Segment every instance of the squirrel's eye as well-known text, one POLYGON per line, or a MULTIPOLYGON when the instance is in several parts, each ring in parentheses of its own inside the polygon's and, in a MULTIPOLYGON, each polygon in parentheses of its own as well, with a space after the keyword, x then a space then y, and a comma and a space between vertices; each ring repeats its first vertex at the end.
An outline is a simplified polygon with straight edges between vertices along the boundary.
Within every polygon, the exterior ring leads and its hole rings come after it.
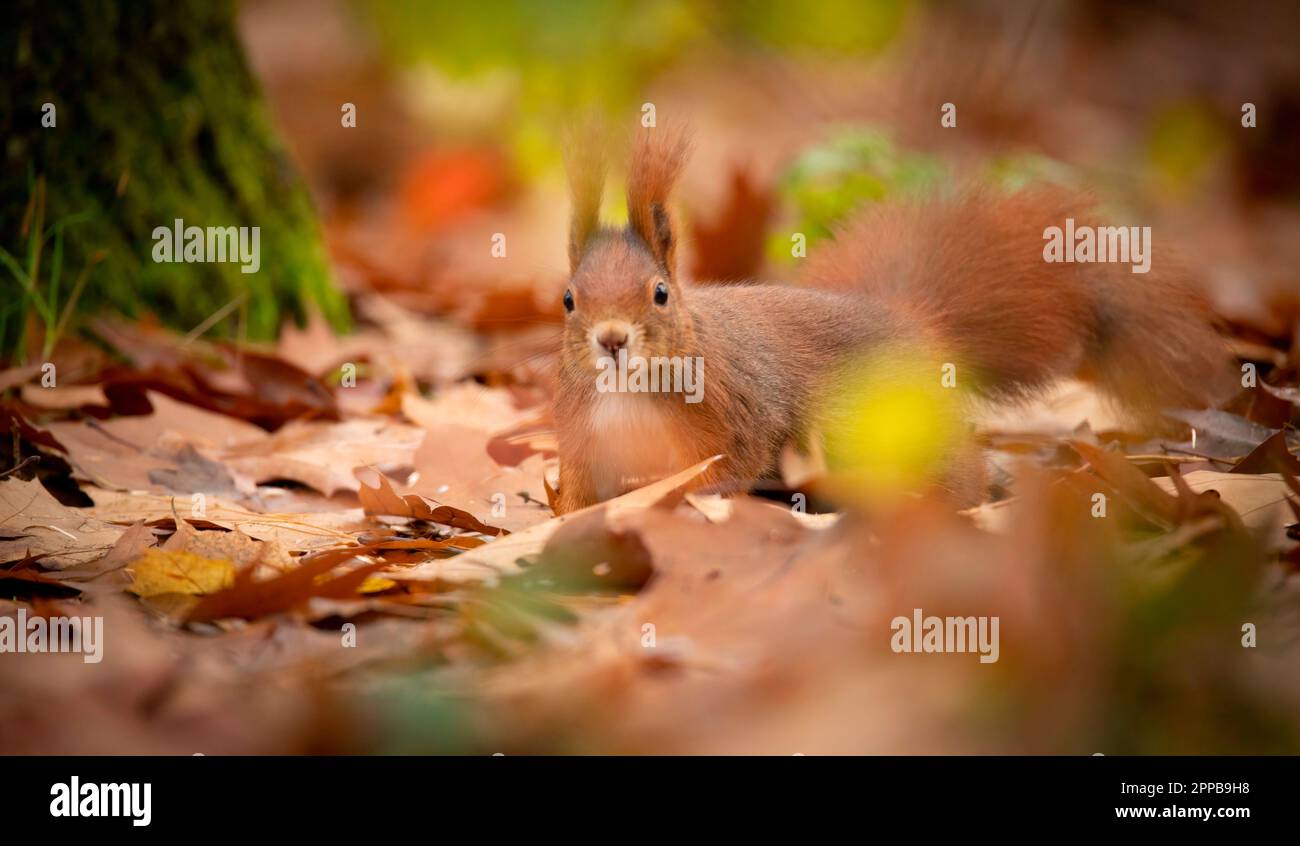
POLYGON ((655 286, 654 293, 654 302, 658 305, 663 306, 668 300, 669 293, 667 287, 664 282, 660 282, 655 286))
POLYGON ((563 303, 567 312, 571 312, 574 310, 575 304, 573 296, 570 290, 566 290, 563 296, 563 303))

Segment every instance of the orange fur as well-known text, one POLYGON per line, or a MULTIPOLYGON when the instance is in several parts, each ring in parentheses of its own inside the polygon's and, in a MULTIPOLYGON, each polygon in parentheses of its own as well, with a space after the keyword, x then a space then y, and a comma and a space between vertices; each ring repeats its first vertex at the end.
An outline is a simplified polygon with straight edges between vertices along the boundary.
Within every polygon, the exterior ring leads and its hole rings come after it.
POLYGON ((600 207, 605 177, 605 166, 601 148, 601 142, 594 127, 589 126, 576 135, 566 147, 566 164, 572 198, 572 209, 569 244, 570 272, 575 271, 587 242, 599 229, 600 207))
POLYGON ((900 320, 930 329, 948 354, 976 369, 975 387, 995 400, 1027 395, 1060 376, 1078 372, 1093 379, 1130 410, 1148 414, 1164 407, 1208 403, 1222 384, 1227 353, 1210 326, 1210 310, 1204 298, 1186 282, 1187 272, 1156 242, 1150 272, 1135 275, 1125 263, 1050 263, 1043 260, 1044 230, 1073 217, 1078 225, 1098 225, 1089 199, 1056 187, 1003 195, 988 191, 966 191, 954 199, 871 206, 810 257, 803 282, 814 287, 859 293, 900 320))
MULTIPOLYGON (((686 151, 684 136, 646 133, 630 168, 628 228, 588 231, 570 245, 575 259, 570 288, 576 306, 566 320, 555 409, 561 466, 559 511, 565 512, 608 498, 715 454, 726 454, 698 483, 740 489, 774 472, 783 445, 807 438, 818 385, 834 369, 873 347, 911 343, 960 362, 977 392, 999 399, 1024 397, 1058 377, 1085 369, 1127 406, 1140 411, 1207 400, 1208 374, 1218 373, 1227 358, 1208 322, 1204 306, 1158 252, 1150 274, 1131 274, 1127 265, 1049 264, 1043 260, 1043 229, 1071 217, 1086 223, 1087 201, 1060 191, 1024 192, 1007 196, 970 191, 950 200, 872 206, 811 258, 802 285, 687 285, 677 278, 665 203, 686 151), (630 355, 701 357, 705 367, 703 402, 688 405, 678 393, 611 396, 597 392, 593 327, 611 321, 628 328, 630 355), (666 304, 654 303, 654 289, 662 282, 670 291, 666 304)), ((979 462, 967 451, 956 457, 946 488, 975 497, 979 462)))
POLYGON ((670 192, 686 161, 690 144, 685 132, 675 127, 643 130, 636 141, 627 176, 628 229, 640 238, 670 276, 675 275, 675 243, 667 204, 670 192))

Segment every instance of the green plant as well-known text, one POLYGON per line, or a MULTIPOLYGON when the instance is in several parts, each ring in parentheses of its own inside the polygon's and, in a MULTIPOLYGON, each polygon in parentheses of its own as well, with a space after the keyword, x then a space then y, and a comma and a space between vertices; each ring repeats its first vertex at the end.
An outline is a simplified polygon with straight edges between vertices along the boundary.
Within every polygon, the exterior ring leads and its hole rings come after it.
POLYGON ((7 250, 0 246, 0 262, 22 289, 20 296, 12 298, 0 309, 0 351, 10 350, 12 363, 21 365, 28 351, 27 332, 33 312, 42 324, 41 357, 47 360, 61 336, 67 331, 92 269, 103 257, 103 252, 94 252, 85 262, 61 308, 59 300, 64 267, 64 235, 67 228, 88 219, 88 213, 67 215, 45 228, 45 180, 41 178, 36 180, 24 215, 22 233, 27 247, 25 264, 21 263, 7 250), (51 247, 47 283, 42 287, 42 262, 47 244, 51 247))
MULTIPOLYGON (((793 230, 805 234, 809 247, 830 236, 836 227, 863 205, 889 198, 920 196, 951 183, 951 175, 943 162, 935 156, 899 148, 884 131, 868 127, 843 127, 832 132, 826 140, 802 152, 785 171, 778 185, 778 192, 793 213, 793 230)), ((783 231, 773 234, 768 243, 768 253, 773 259, 790 260, 789 234, 783 231)))

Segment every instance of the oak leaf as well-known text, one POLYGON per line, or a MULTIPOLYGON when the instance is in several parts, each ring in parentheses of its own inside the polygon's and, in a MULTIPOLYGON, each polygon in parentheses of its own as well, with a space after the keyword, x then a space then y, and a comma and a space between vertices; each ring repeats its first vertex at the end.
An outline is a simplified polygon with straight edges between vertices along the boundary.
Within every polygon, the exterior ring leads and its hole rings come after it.
POLYGON ((233 584, 235 568, 231 560, 207 558, 188 552, 150 548, 127 568, 133 580, 127 590, 143 598, 147 598, 165 594, 203 595, 217 592, 233 584))

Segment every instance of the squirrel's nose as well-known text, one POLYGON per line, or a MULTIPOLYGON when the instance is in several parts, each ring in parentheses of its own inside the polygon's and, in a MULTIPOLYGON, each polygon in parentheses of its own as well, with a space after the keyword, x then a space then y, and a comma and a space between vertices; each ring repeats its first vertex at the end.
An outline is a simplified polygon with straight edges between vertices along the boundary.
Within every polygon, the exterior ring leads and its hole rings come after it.
POLYGON ((618 351, 626 345, 628 338, 626 330, 615 328, 608 328, 601 333, 598 337, 598 343, 613 356, 617 355, 618 351))

